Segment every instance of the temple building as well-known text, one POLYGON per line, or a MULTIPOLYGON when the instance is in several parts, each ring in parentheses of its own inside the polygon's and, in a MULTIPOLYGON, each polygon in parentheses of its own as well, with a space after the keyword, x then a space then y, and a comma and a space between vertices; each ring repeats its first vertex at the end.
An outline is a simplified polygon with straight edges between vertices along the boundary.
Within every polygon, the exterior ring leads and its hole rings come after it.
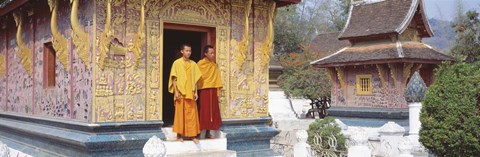
POLYGON ((404 95, 407 82, 414 72, 418 71, 429 87, 434 81, 434 69, 444 61, 454 61, 453 57, 443 54, 422 42, 422 38, 432 37, 433 33, 427 21, 422 0, 358 0, 353 2, 347 23, 342 32, 338 35, 338 40, 348 41, 350 45, 332 54, 310 63, 314 66, 327 69, 332 83, 332 90, 331 94, 332 106, 349 107, 380 108, 386 108, 403 109, 408 108, 404 95))
POLYGON ((161 128, 172 126, 173 120, 173 95, 167 92, 168 78, 173 61, 178 58, 180 45, 186 43, 192 45, 192 60, 197 61, 202 58, 201 48, 207 45, 213 45, 216 50, 216 58, 223 82, 223 87, 220 93, 220 108, 223 121, 222 131, 227 134, 228 150, 237 151, 238 157, 270 150, 269 141, 278 131, 268 126, 270 119, 268 115, 268 70, 273 42, 273 20, 276 8, 301 2, 298 0, 100 0, 0 0, 0 141, 13 148, 35 156, 143 156, 142 148, 146 141, 154 135, 164 139, 165 135, 161 128))

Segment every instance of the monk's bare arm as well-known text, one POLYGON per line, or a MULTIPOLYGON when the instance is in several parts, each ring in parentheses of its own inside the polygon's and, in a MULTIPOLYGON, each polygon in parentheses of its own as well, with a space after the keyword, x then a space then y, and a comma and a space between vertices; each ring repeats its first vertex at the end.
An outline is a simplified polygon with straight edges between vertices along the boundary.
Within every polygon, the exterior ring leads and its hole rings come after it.
POLYGON ((180 94, 179 93, 176 83, 177 82, 177 78, 174 76, 172 76, 173 83, 174 89, 174 93, 175 99, 179 99, 180 94))
POLYGON ((197 90, 198 92, 197 88, 197 84, 193 87, 195 88, 194 91, 195 91, 194 94, 194 100, 196 101, 198 98, 197 90))

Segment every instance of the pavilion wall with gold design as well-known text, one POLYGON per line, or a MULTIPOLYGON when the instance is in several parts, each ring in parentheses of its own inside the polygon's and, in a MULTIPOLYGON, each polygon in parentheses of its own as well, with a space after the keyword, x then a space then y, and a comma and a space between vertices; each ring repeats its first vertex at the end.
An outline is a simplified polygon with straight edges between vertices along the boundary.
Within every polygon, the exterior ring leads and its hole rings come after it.
POLYGON ((28 3, 8 14, 0 17, 1 26, 0 31, 0 112, 87 122, 112 122, 162 120, 162 105, 172 105, 162 103, 162 79, 170 74, 162 72, 163 58, 163 32, 165 23, 182 24, 215 28, 215 44, 217 55, 217 63, 220 69, 224 87, 221 91, 220 104, 223 119, 255 118, 268 116, 268 65, 273 43, 273 18, 276 6, 274 0, 202 0, 198 1, 180 0, 144 0, 140 1, 116 0, 72 0, 71 2, 55 0, 28 3), (56 53, 55 87, 44 88, 44 44, 52 41, 52 46, 56 53), (118 39, 118 43, 112 39, 118 39))

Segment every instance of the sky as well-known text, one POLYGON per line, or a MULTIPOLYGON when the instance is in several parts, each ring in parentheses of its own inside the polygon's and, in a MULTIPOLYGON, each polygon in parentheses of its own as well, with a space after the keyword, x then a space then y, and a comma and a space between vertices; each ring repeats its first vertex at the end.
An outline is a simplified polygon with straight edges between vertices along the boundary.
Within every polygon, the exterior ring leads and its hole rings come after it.
POLYGON ((480 12, 480 0, 424 0, 425 7, 428 19, 429 18, 434 18, 442 20, 452 21, 454 17, 456 8, 457 7, 458 3, 462 3, 465 9, 465 11, 472 10, 477 10, 477 12, 480 12))

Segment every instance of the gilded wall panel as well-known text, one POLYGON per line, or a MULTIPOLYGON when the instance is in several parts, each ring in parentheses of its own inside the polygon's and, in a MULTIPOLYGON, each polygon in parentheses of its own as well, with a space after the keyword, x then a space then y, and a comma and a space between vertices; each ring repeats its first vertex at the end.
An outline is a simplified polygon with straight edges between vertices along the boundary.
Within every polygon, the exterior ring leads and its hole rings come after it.
POLYGON ((228 62, 230 55, 229 51, 230 49, 229 40, 230 42, 230 28, 228 27, 217 27, 217 33, 216 31, 217 36, 216 40, 217 46, 216 44, 217 51, 216 49, 217 55, 217 62, 221 75, 221 76, 223 83, 223 87, 220 92, 219 104, 220 106, 221 116, 225 118, 229 116, 230 93, 228 92, 230 88, 230 62, 228 62))
POLYGON ((163 89, 161 77, 162 73, 161 62, 160 57, 161 47, 160 43, 161 43, 160 37, 161 29, 159 21, 147 21, 147 34, 146 32, 147 40, 147 53, 148 51, 147 60, 147 68, 146 68, 148 75, 146 76, 147 80, 146 84, 147 86, 146 91, 147 95, 146 104, 146 120, 158 120, 162 119, 162 108, 161 104, 162 100, 162 93, 161 89, 163 89))

